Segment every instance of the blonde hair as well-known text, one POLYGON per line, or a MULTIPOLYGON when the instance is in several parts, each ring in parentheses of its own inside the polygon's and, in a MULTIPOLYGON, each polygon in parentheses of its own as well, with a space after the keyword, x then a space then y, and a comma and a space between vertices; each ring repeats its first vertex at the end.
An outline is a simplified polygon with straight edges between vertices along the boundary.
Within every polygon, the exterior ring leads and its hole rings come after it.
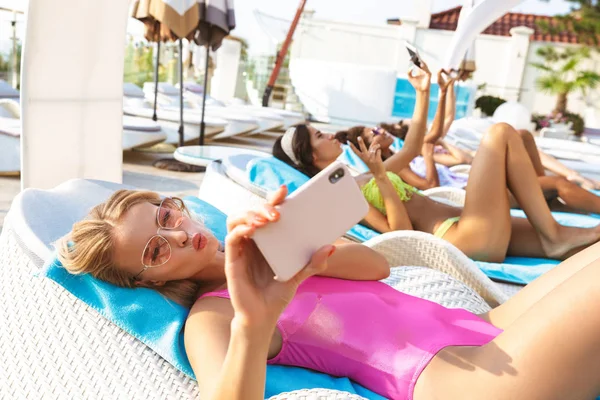
MULTIPOLYGON (((162 200, 157 193, 146 191, 118 190, 108 200, 94 207, 89 214, 87 218, 73 225, 72 231, 57 243, 58 257, 65 268, 72 274, 83 274, 88 273, 96 278, 120 287, 131 288, 137 287, 133 274, 118 267, 113 261, 113 252, 115 241, 114 235, 116 226, 124 214, 135 205, 147 202, 158 206, 162 200)), ((152 287, 157 291, 172 300, 186 307, 191 307, 196 299, 200 284, 192 280, 177 280, 175 281, 168 281, 162 286, 152 287)))

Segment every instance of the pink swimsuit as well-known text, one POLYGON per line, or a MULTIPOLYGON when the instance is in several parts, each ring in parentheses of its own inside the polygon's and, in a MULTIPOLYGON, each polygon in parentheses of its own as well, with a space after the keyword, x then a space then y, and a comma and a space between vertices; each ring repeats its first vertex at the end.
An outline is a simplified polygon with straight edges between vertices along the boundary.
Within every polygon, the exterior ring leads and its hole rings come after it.
MULTIPOLYGON (((459 309, 448 309, 438 304, 402 293, 383 283, 374 281, 353 281, 312 276, 299 287, 295 297, 282 314, 277 324, 283 339, 282 350, 268 364, 290 365, 307 368, 336 376, 348 377, 369 389, 387 398, 412 400, 414 388, 419 376, 437 352, 448 346, 481 346, 492 340, 502 331, 468 311, 459 309)), ((203 295, 229 298, 229 293, 225 290, 203 295)))

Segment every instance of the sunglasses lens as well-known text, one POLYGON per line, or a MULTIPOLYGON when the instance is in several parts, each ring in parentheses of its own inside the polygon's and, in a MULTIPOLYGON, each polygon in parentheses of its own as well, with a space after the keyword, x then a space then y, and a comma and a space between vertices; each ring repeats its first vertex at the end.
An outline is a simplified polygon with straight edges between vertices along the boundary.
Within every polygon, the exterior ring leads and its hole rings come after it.
POLYGON ((147 244, 143 254, 143 262, 145 266, 152 267, 156 267, 164 264, 170 259, 171 253, 171 249, 169 243, 165 239, 160 236, 154 236, 147 244))
POLYGON ((173 229, 181 225, 183 217, 183 211, 182 213, 183 206, 178 201, 168 198, 162 202, 162 203, 158 211, 157 221, 160 227, 166 229, 173 229))

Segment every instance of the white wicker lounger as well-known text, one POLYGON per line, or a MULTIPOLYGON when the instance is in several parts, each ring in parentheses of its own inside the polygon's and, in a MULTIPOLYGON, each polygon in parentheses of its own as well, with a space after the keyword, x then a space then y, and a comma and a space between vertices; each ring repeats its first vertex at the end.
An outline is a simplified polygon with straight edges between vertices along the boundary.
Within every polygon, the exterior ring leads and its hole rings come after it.
MULTIPOLYGON (((122 330, 52 281, 32 276, 52 254, 50 244, 67 232, 75 221, 84 216, 91 207, 109 196, 112 191, 126 186, 99 181, 71 180, 50 191, 28 189, 16 197, 7 216, 0 238, 0 254, 2 261, 0 272, 0 318, 2 325, 0 332, 0 381, 2 385, 2 398, 78 398, 176 399, 198 398, 196 382, 177 370, 145 345, 122 330)), ((442 273, 429 268, 404 267, 393 269, 392 276, 384 281, 402 291, 434 301, 449 307, 462 307, 478 314, 489 310, 489 305, 469 287, 442 273)), ((405 238, 394 234, 379 237, 367 244, 379 250, 393 263, 408 259, 418 265, 426 253, 432 258, 423 263, 437 263, 437 269, 451 273, 486 295, 491 304, 502 302, 505 298, 486 277, 481 278, 477 269, 473 275, 460 264, 461 255, 444 248, 445 256, 438 258, 440 253, 419 251, 418 247, 427 246, 414 238, 405 238), (398 252, 397 240, 408 243, 413 251, 398 252)), ((278 395, 276 399, 357 399, 361 397, 335 391, 313 389, 278 395)))

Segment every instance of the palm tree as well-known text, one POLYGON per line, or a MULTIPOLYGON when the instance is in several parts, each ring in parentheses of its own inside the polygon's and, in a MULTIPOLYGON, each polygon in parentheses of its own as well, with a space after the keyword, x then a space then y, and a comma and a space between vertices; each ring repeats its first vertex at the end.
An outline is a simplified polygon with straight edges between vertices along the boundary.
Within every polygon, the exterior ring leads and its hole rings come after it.
POLYGON ((535 81, 538 89, 549 94, 557 95, 557 100, 554 113, 560 113, 564 114, 567 110, 568 94, 579 91, 585 94, 588 89, 595 89, 600 83, 600 75, 594 71, 581 69, 580 65, 582 61, 590 57, 590 50, 588 47, 570 48, 565 49, 559 52, 554 46, 546 46, 538 49, 536 54, 544 60, 544 63, 532 63, 531 65, 546 73, 535 81))

